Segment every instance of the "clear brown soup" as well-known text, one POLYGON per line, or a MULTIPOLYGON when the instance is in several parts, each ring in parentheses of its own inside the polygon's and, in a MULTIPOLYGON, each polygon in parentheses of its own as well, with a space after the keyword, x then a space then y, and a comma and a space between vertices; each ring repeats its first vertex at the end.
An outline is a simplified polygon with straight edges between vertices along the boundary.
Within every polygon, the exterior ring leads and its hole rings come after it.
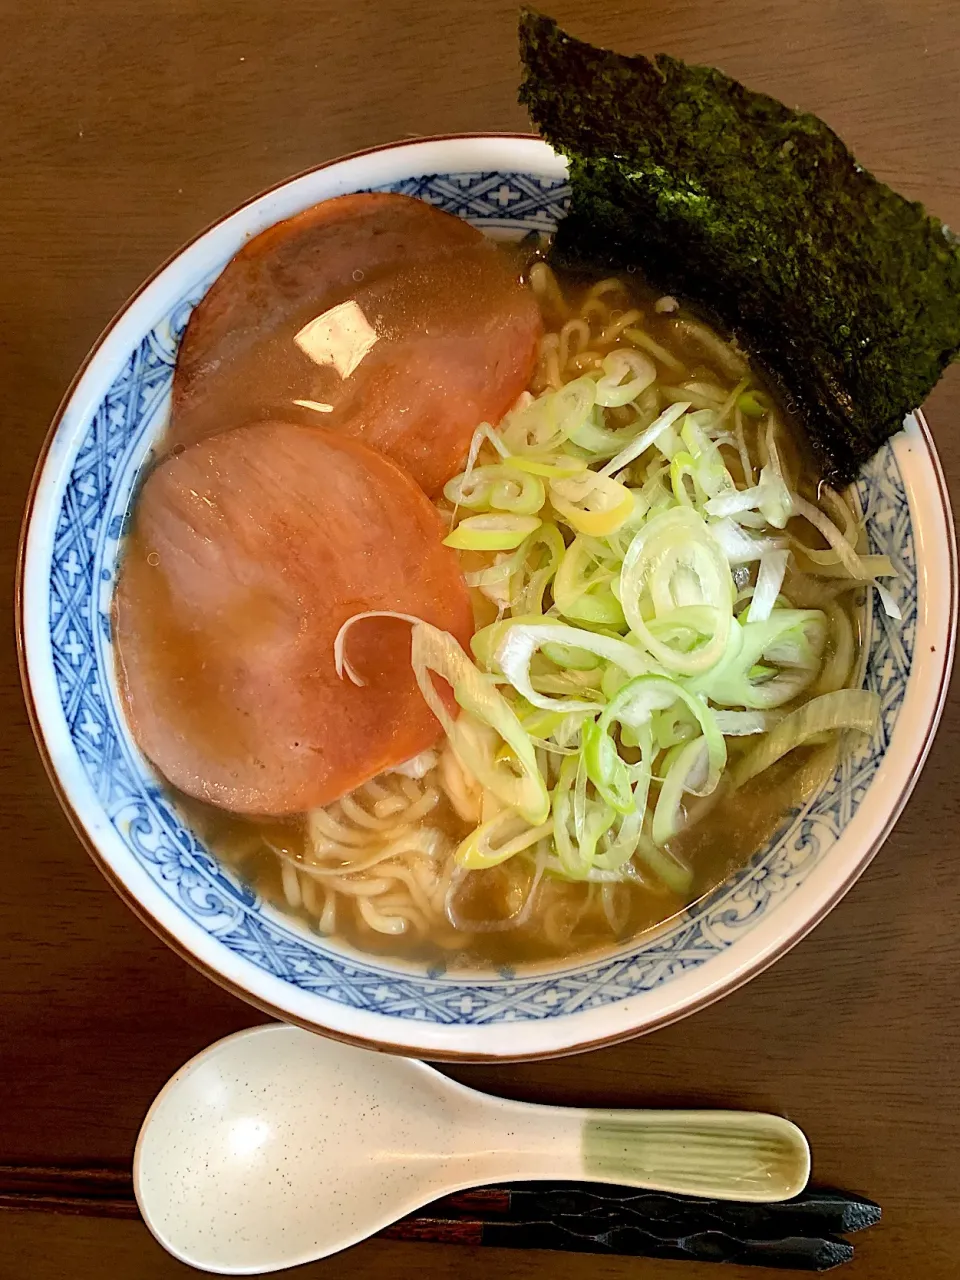
MULTIPOLYGON (((516 910, 529 891, 532 872, 519 857, 495 869, 470 874, 460 886, 456 929, 441 910, 426 929, 412 926, 388 934, 370 926, 351 892, 336 891, 334 912, 329 911, 330 891, 313 888, 296 870, 312 858, 306 816, 280 819, 240 817, 186 797, 176 796, 184 817, 219 858, 267 899, 311 930, 321 932, 363 952, 450 967, 517 966, 610 948, 660 925, 717 887, 769 841, 792 812, 816 791, 836 764, 837 744, 832 742, 797 749, 734 794, 721 792, 713 807, 675 839, 669 850, 693 870, 689 888, 681 893, 657 884, 627 884, 617 887, 614 904, 601 902, 596 886, 543 877, 530 910, 516 910), (488 923, 519 918, 515 927, 490 929, 488 923), (472 930, 468 921, 482 922, 472 930)), ((588 315, 592 338, 635 307, 642 315, 637 323, 672 361, 661 367, 659 381, 669 388, 689 380, 711 382, 728 390, 736 384, 741 358, 720 336, 709 350, 683 330, 684 310, 657 310, 657 296, 630 276, 620 294, 588 315)), ((451 851, 473 828, 458 815, 442 788, 429 814, 429 826, 446 836, 451 851)), ((792 469, 799 489, 811 498, 817 497, 818 477, 788 424, 792 469)), ((559 282, 575 311, 584 304, 595 281, 570 277, 559 282)), ((853 592, 828 597, 847 612, 859 647, 861 599, 853 592)), ((354 860, 347 856, 339 867, 344 883, 360 886, 376 872, 351 872, 354 860)), ((546 333, 556 333, 559 321, 550 294, 540 294, 546 333)), ((492 605, 477 600, 478 625, 490 621, 492 605)), ((758 373, 751 370, 751 385, 775 398, 758 373)), ((430 777, 407 788, 411 796, 430 786, 430 777)), ((535 394, 544 387, 544 363, 531 389, 535 394)), ((807 582, 802 607, 816 606, 807 582)), ((356 803, 369 811, 371 796, 357 796, 356 803)), ((734 739, 728 742, 733 757, 744 745, 734 739)), ((608 351, 618 340, 595 349, 608 351)), ((386 790, 402 785, 393 779, 386 790)))

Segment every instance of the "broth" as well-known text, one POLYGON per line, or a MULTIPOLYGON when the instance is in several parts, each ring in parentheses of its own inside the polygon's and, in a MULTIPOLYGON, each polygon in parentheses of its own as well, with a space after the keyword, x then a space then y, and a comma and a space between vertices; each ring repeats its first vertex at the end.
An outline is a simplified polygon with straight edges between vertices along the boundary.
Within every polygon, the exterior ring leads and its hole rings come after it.
POLYGON ((162 486, 152 488, 154 526, 136 509, 115 603, 119 683, 142 748, 156 761, 128 694, 134 670, 155 740, 174 747, 166 771, 193 794, 173 793, 189 825, 237 875, 309 928, 371 954, 457 968, 532 964, 609 948, 657 928, 741 869, 835 768, 841 733, 805 728, 764 759, 762 748, 814 698, 859 686, 861 581, 843 570, 862 540, 856 514, 824 485, 772 392, 734 344, 637 280, 557 276, 531 247, 503 251, 399 197, 399 215, 417 229, 422 259, 397 266, 389 200, 349 196, 369 224, 363 230, 321 205, 265 239, 283 269, 256 277, 257 240, 227 270, 182 350, 162 486), (355 382, 295 347, 306 328, 341 310, 355 292, 379 319, 376 355, 355 382), (496 626, 530 626, 531 617, 574 639, 537 641, 521 667, 507 671, 496 626), (428 502, 485 405, 495 427, 532 366, 529 388, 494 429, 477 429, 467 470, 428 502), (634 598, 627 581, 656 522, 671 529, 634 598), (325 280, 305 268, 302 244, 339 253, 325 280), (297 671, 274 718, 272 676, 288 662, 297 671), (461 689, 455 722, 429 671, 461 689), (354 617, 380 617, 380 631, 343 639, 354 617), (228 322, 251 290, 258 309, 236 330, 228 322), (468 637, 472 606, 476 667, 447 632, 468 637), (423 667, 406 667, 411 611, 423 667), (350 266, 373 243, 378 258, 367 277, 350 266), (444 386, 463 390, 454 415, 444 416, 444 386), (375 680, 352 690, 350 657, 375 680), (278 796, 279 817, 259 817, 262 795, 278 796), (153 686, 173 693, 164 712, 147 696, 153 686), (461 561, 437 544, 444 521, 461 561), (448 731, 436 744, 427 703, 448 731), (431 423, 448 434, 431 457, 431 423), (362 595, 379 571, 389 590, 362 595), (345 794, 337 777, 370 778, 345 794), (748 633, 759 647, 737 668, 748 633), (280 763, 264 749, 264 717, 280 763), (225 763, 214 786, 204 762, 225 763), (221 487, 207 495, 205 464, 221 487), (493 369, 499 393, 483 384, 493 369))
MULTIPOLYGON (((275 906, 291 915, 312 931, 337 938, 360 951, 450 969, 475 969, 532 964, 603 951, 655 929, 715 889, 739 869, 776 834, 786 815, 808 800, 830 776, 836 764, 835 746, 800 749, 759 778, 715 806, 711 821, 694 825, 672 846, 674 852, 692 865, 696 874, 689 892, 679 894, 666 889, 619 884, 614 924, 608 919, 595 885, 544 884, 530 920, 508 931, 484 932, 453 928, 444 920, 426 936, 413 930, 399 935, 383 934, 370 927, 345 897, 338 902, 335 916, 323 922, 324 903, 320 893, 306 901, 283 882, 285 860, 302 861, 308 852, 302 821, 255 822, 181 796, 178 803, 187 822, 217 856, 275 906)), ((504 899, 525 888, 530 876, 475 872, 469 911, 478 918, 504 914, 504 899)), ((457 843, 471 829, 445 804, 441 814, 430 818, 457 843)))
MULTIPOLYGON (((689 884, 681 890, 643 872, 624 883, 572 883, 546 874, 537 881, 529 860, 517 856, 496 868, 468 872, 459 882, 455 928, 448 909, 455 850, 476 825, 457 812, 439 762, 418 780, 393 773, 368 783, 326 810, 328 855, 316 855, 308 815, 274 819, 246 818, 184 796, 178 800, 185 816, 213 851, 267 899, 322 934, 331 934, 361 951, 446 966, 517 965, 599 950, 651 930, 717 887, 772 837, 788 814, 812 795, 836 765, 837 741, 797 749, 735 792, 727 790, 689 805, 692 823, 669 842, 666 852, 691 871, 689 884), (413 805, 441 850, 399 850, 394 858, 375 860, 395 835, 388 815, 413 805), (382 844, 357 838, 379 823, 386 833, 382 844), (330 853, 344 832, 358 840, 330 853)), ((542 270, 538 296, 546 330, 531 391, 535 394, 588 372, 632 330, 631 341, 657 361, 659 396, 688 399, 694 408, 718 408, 716 392, 731 396, 743 381, 774 399, 740 353, 669 300, 661 300, 633 279, 599 288, 581 278, 554 279, 542 270)), ((830 608, 832 620, 859 641, 859 595, 807 579, 796 589, 830 608)), ((800 492, 817 499, 818 481, 795 433, 779 438, 800 492)), ((476 622, 481 627, 497 616, 495 605, 474 590, 476 622)), ((738 483, 745 483, 743 458, 729 447, 723 455, 738 483)), ((731 739, 731 759, 744 755, 750 739, 731 739)), ((838 631, 828 641, 824 669, 836 655, 838 631)), ((472 569, 484 558, 463 551, 463 568, 472 569)), ((795 528, 797 538, 819 548, 823 542, 795 528)), ((859 663, 842 674, 842 685, 859 675, 859 663)), ((748 449, 755 467, 759 447, 755 432, 748 449)), ((614 422, 631 420, 627 409, 613 411, 614 422)))

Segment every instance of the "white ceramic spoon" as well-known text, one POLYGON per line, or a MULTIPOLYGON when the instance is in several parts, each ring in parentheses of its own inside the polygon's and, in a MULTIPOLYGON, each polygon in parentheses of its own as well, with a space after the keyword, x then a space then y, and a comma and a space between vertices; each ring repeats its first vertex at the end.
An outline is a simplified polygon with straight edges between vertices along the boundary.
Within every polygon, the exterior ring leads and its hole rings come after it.
POLYGON ((153 1103, 140 1132, 133 1165, 136 1196, 146 1224, 170 1253, 194 1267, 223 1274, 251 1274, 295 1266, 342 1250, 436 1198, 472 1186, 511 1180, 588 1180, 745 1201, 770 1202, 790 1198, 804 1188, 811 1168, 808 1144, 799 1128, 775 1115, 719 1111, 594 1111, 524 1104, 486 1096, 452 1081, 422 1062, 356 1049, 280 1023, 227 1036, 194 1058, 172 1077, 153 1103))

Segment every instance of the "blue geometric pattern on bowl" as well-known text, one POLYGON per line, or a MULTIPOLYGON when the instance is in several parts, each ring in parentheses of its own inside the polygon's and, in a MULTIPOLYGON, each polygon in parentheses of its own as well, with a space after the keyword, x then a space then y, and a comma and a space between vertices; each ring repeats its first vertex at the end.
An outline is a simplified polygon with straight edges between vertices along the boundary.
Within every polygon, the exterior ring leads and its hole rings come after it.
MULTIPOLYGON (((912 661, 917 619, 917 571, 908 501, 893 452, 888 446, 872 461, 858 487, 872 550, 889 555, 901 573, 894 588, 904 619, 894 625, 881 613, 866 622, 869 641, 866 684, 881 696, 882 717, 873 741, 845 759, 812 803, 788 817, 776 838, 741 871, 661 932, 616 954, 541 971, 469 976, 391 968, 351 952, 347 955, 279 913, 208 854, 171 805, 122 726, 115 693, 109 619, 115 565, 128 504, 148 440, 169 393, 178 340, 191 310, 213 278, 208 275, 136 348, 98 408, 78 449, 58 517, 49 588, 49 626, 59 695, 75 750, 107 816, 140 866, 187 916, 231 951, 288 983, 340 1004, 398 1018, 453 1025, 548 1019, 614 1002, 672 981, 724 950, 810 875, 856 812, 878 768, 901 706, 912 661)), ((524 174, 495 172, 431 175, 386 188, 414 195, 490 229, 550 230, 564 214, 567 185, 524 174)))

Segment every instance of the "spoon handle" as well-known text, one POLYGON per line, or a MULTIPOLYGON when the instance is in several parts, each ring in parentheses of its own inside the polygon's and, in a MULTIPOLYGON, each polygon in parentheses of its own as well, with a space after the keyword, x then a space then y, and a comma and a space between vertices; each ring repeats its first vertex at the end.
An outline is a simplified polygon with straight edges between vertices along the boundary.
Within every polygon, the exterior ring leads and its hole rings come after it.
POLYGON ((758 1113, 723 1111, 652 1111, 632 1110, 588 1111, 498 1101, 495 1116, 489 1113, 482 1155, 474 1147, 474 1169, 486 1182, 501 1179, 584 1179, 717 1199, 774 1203, 794 1196, 804 1188, 810 1173, 810 1153, 805 1137, 795 1125, 780 1117, 758 1113))
POLYGON ((795 1125, 780 1117, 758 1113, 723 1111, 587 1111, 583 1132, 582 1158, 586 1175, 602 1180, 696 1196, 744 1201, 778 1201, 793 1197, 805 1188, 810 1172, 810 1152, 805 1136, 795 1125))

